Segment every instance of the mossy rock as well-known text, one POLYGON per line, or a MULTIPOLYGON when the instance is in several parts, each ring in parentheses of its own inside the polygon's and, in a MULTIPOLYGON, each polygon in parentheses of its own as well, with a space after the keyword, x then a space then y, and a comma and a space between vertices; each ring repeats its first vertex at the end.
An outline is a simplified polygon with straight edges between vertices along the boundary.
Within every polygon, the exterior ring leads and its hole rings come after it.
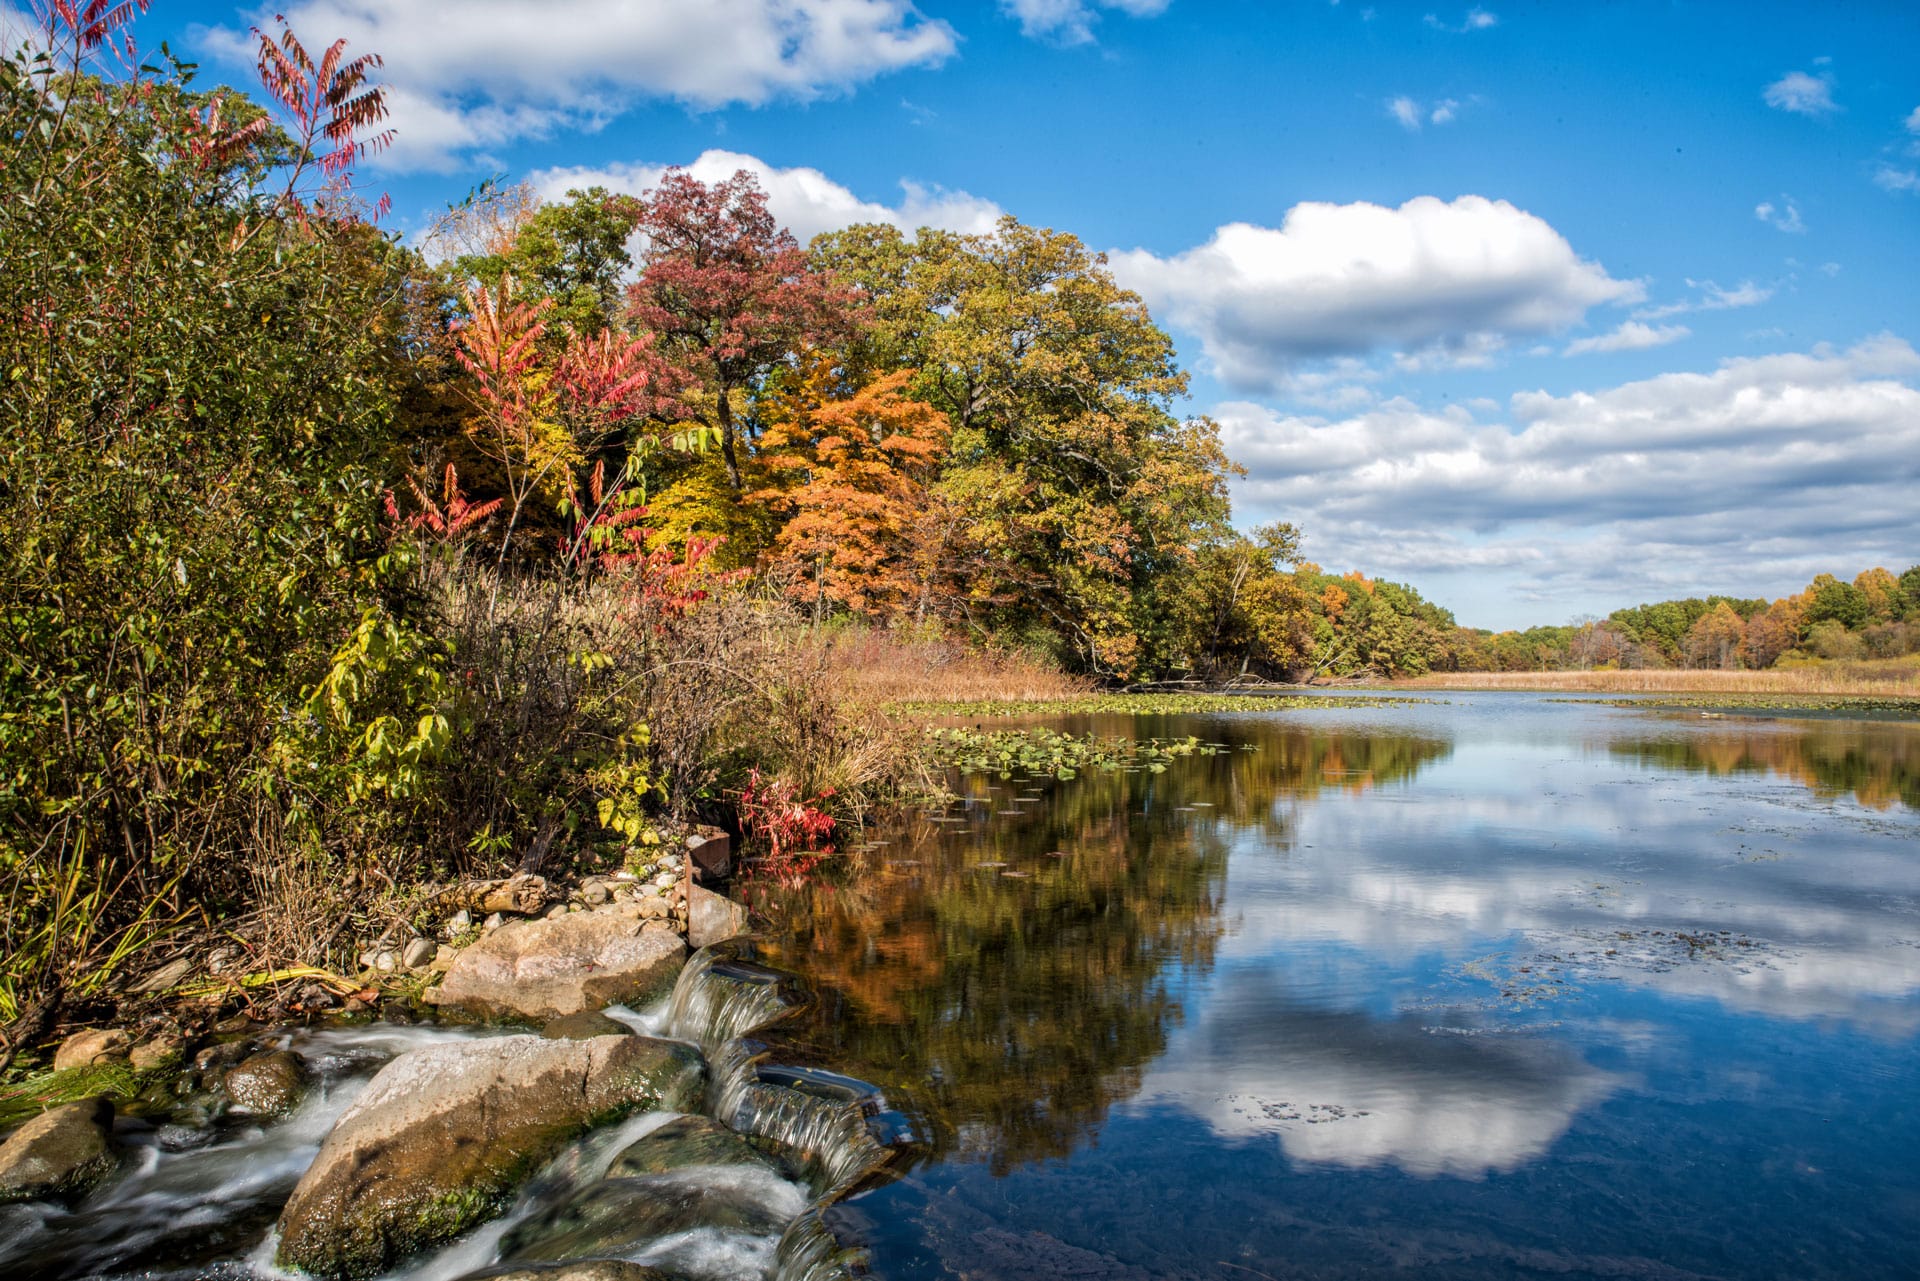
POLYGON ((0 1204, 31 1200, 76 1200, 109 1176, 118 1167, 110 1133, 115 1110, 108 1098, 96 1097, 57 1106, 28 1121, 0 1143, 0 1204))
POLYGON ((705 1064, 696 1050, 684 1044, 628 1035, 568 1041, 523 1035, 430 1045, 400 1056, 383 1068, 334 1128, 281 1214, 278 1263, 325 1278, 363 1278, 386 1272, 410 1254, 446 1241, 501 1210, 525 1177, 578 1135, 639 1110, 695 1110, 704 1098, 705 1064))

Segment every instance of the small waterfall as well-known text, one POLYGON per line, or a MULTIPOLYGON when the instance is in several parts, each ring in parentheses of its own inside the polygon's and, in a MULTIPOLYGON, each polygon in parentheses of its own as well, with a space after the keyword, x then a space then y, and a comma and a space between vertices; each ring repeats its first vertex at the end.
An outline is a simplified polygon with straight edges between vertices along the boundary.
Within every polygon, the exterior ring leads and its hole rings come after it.
POLYGON ((832 1205, 822 1201, 794 1219, 783 1232, 777 1247, 771 1281, 848 1281, 868 1275, 869 1254, 864 1248, 844 1245, 825 1219, 832 1205))
POLYGON ((73 1207, 37 1202, 0 1207, 0 1278, 58 1277, 246 1275, 239 1262, 219 1263, 239 1243, 267 1230, 329 1132, 378 1067, 400 1053, 421 1046, 498 1034, 492 1030, 374 1024, 292 1033, 283 1044, 300 1055, 315 1078, 307 1098, 287 1117, 271 1122, 228 1116, 198 1129, 178 1124, 123 1127, 118 1139, 126 1150, 121 1173, 73 1207))
POLYGON ((666 1035, 694 1042, 710 1052, 734 1039, 769 1026, 793 1014, 804 1002, 793 977, 708 947, 698 952, 688 961, 675 984, 664 1029, 666 1035))
POLYGON ((799 1161, 823 1195, 830 1196, 846 1190, 890 1160, 893 1145, 910 1140, 910 1130, 894 1121, 900 1114, 889 1111, 882 1091, 868 1083, 824 1070, 768 1064, 766 1046, 741 1037, 726 1044, 713 1056, 713 1115, 736 1132, 773 1141, 799 1161))

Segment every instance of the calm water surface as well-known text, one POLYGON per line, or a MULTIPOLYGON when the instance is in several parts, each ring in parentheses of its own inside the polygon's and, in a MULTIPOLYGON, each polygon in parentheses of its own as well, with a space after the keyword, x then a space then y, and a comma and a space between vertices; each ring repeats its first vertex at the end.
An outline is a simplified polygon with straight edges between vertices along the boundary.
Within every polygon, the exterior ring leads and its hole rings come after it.
POLYGON ((853 1203, 886 1278, 1025 1278, 1560 1277, 1896 1277, 1920 1275, 1920 725, 1651 713, 1514 695, 1450 695, 1445 705, 1072 722, 1104 733, 1199 736, 1229 749, 1155 772, 1098 774, 1066 782, 969 779, 966 802, 859 855, 867 874, 779 902, 776 960, 808 975, 827 995, 805 1035, 831 1062, 874 1079, 924 1115, 927 1143, 903 1178, 853 1203))

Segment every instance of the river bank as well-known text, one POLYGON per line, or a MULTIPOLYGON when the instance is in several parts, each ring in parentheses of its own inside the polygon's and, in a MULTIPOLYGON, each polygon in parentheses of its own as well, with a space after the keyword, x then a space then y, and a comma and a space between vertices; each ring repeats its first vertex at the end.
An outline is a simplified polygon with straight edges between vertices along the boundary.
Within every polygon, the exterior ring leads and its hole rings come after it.
MULTIPOLYGON (((914 1130, 877 1089, 794 1056, 771 1030, 813 999, 801 979, 753 963, 743 905, 685 884, 612 887, 602 900, 499 921, 413 977, 366 988, 331 1007, 272 1022, 233 1015, 210 1026, 164 1031, 91 1028, 62 1042, 55 1071, 7 1101, 36 1113, 0 1142, 0 1267, 46 1277, 276 1275, 285 1267, 328 1279, 397 1275, 427 1281, 540 1267, 542 1277, 600 1281, 716 1281, 748 1275, 828 1281, 854 1261, 823 1224, 837 1201, 884 1165, 914 1130)), ((530 907, 537 895, 523 884, 511 898, 530 907)))

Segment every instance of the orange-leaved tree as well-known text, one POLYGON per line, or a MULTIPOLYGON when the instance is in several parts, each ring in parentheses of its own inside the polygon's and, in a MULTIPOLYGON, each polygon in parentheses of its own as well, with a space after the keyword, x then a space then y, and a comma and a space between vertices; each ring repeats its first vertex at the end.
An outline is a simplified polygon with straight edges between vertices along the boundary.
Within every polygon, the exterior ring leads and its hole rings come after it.
MULTIPOLYGON (((940 506, 929 489, 944 456, 950 428, 948 418, 932 406, 904 394, 913 372, 904 370, 884 376, 846 396, 795 406, 766 428, 761 453, 767 469, 788 483, 752 492, 747 498, 790 514, 771 551, 772 564, 788 569, 788 594, 814 603, 817 617, 829 601, 859 616, 886 617, 923 609, 935 574, 940 506)), ((819 385, 822 360, 802 388, 819 385)))

